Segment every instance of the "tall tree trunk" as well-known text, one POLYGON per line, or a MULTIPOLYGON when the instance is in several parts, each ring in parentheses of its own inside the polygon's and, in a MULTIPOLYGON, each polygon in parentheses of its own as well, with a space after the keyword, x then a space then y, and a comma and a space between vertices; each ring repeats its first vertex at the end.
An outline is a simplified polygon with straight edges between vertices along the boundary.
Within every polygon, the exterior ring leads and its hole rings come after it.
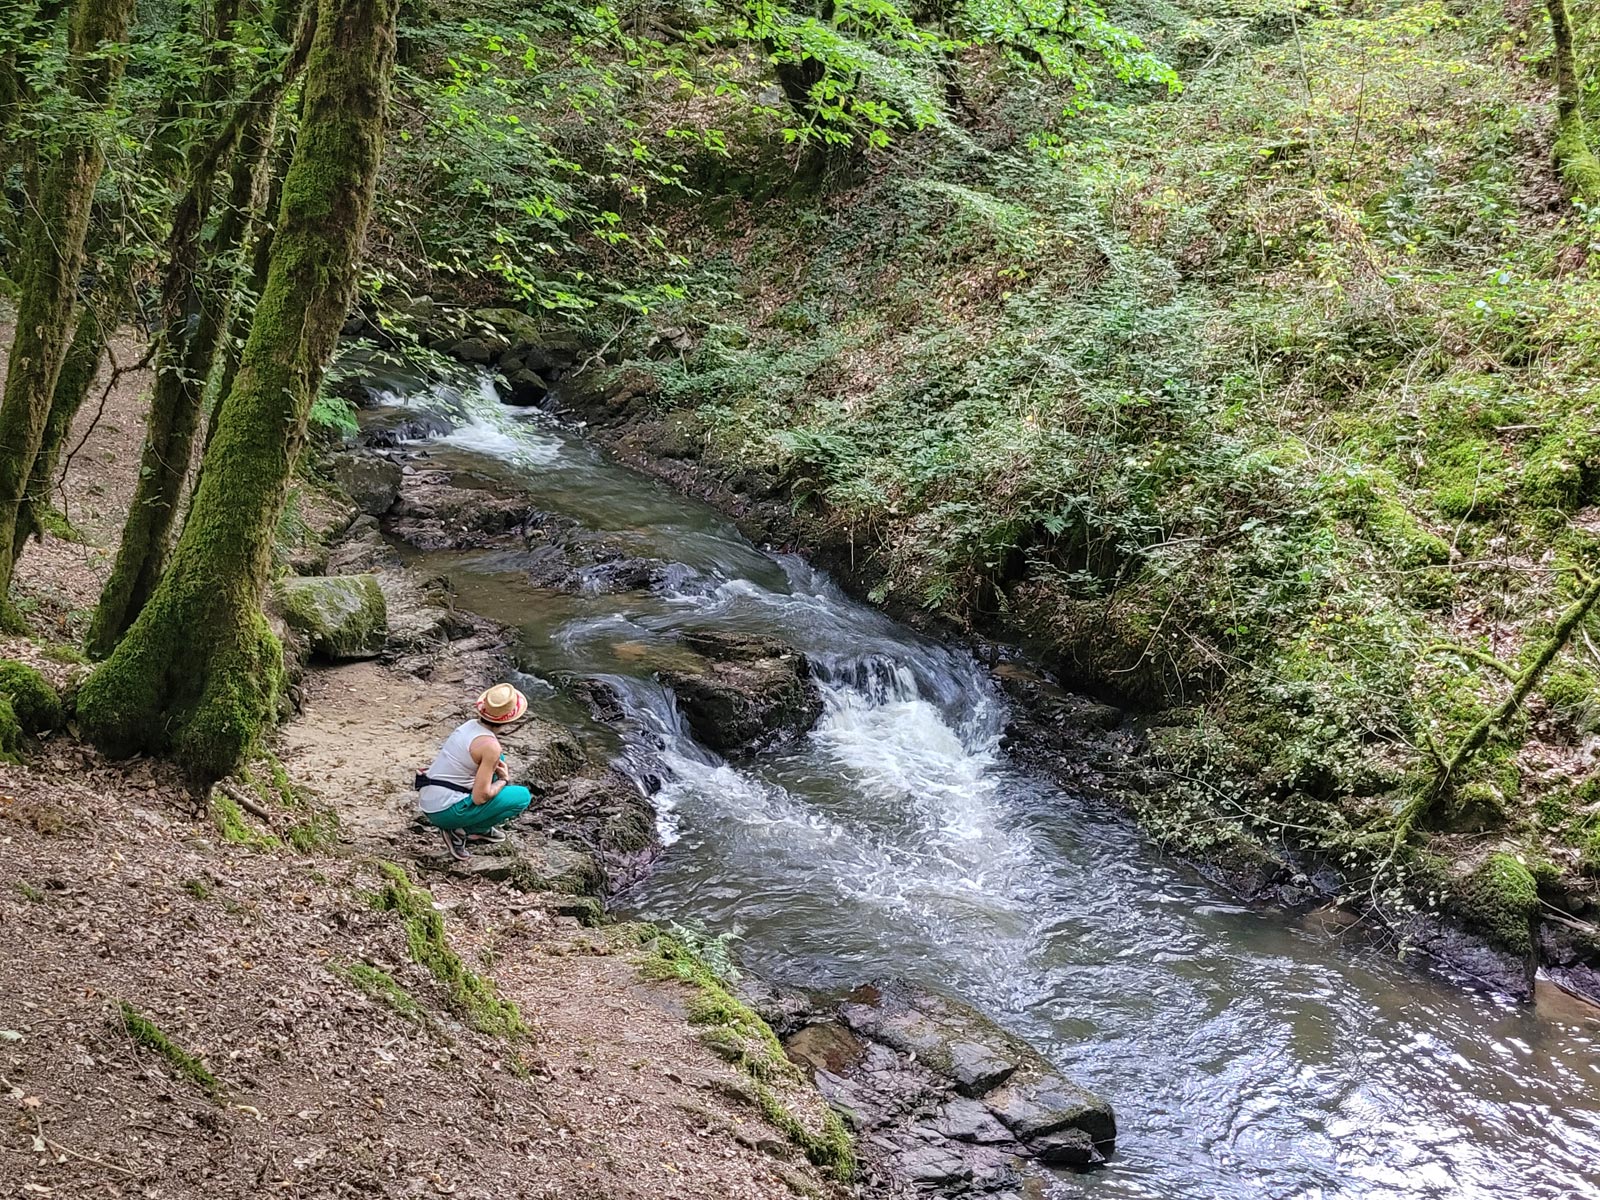
POLYGON ((178 504, 189 469, 205 393, 232 314, 238 271, 235 260, 271 147, 273 102, 255 107, 242 127, 230 170, 228 192, 221 215, 203 237, 200 224, 213 181, 202 176, 193 180, 175 228, 171 264, 166 282, 168 317, 163 334, 138 480, 113 568, 101 595, 87 636, 88 651, 95 658, 108 655, 147 602, 165 569, 178 504))
POLYGON ((1564 182, 1575 195, 1589 203, 1600 202, 1600 162, 1589 144, 1582 109, 1582 92, 1576 65, 1571 23, 1566 0, 1547 0, 1554 45, 1554 59, 1557 96, 1557 116, 1554 154, 1556 166, 1564 182))
MULTIPOLYGON (((258 209, 258 219, 253 222, 254 237, 249 258, 249 281, 245 289, 247 301, 260 297, 265 289, 276 227, 276 217, 281 206, 283 185, 292 156, 292 149, 285 138, 285 144, 279 147, 266 182, 265 199, 258 209)), ((216 405, 208 427, 205 448, 209 450, 211 438, 220 420, 222 403, 231 392, 240 361, 240 347, 247 336, 248 326, 245 312, 236 314, 223 346, 216 405)))
POLYGON ((394 0, 322 0, 306 74, 303 123, 287 179, 267 280, 190 511, 169 567, 143 611, 108 661, 91 676, 79 694, 78 715, 85 732, 110 753, 170 752, 199 780, 216 779, 238 766, 276 710, 283 679, 282 650, 260 611, 275 529, 282 512, 293 465, 305 439, 309 409, 354 294, 360 249, 371 208, 382 143, 385 106, 394 53, 394 0))
MULTIPOLYGON (((13 624, 16 620, 9 603, 16 521, 42 440, 57 380, 74 330, 74 310, 93 193, 104 162, 90 129, 80 125, 65 136, 44 171, 36 212, 28 224, 27 257, 21 274, 16 326, 3 399, 0 403, 0 601, 13 624)), ((106 107, 122 68, 122 55, 103 52, 102 46, 125 44, 132 0, 81 0, 70 23, 67 88, 89 114, 106 107)))
POLYGON ((91 297, 80 309, 75 333, 57 380, 39 451, 35 458, 23 502, 19 507, 13 541, 12 556, 14 561, 21 557, 27 539, 41 531, 63 445, 75 418, 86 398, 97 374, 109 331, 116 326, 116 313, 101 313, 101 297, 91 297))

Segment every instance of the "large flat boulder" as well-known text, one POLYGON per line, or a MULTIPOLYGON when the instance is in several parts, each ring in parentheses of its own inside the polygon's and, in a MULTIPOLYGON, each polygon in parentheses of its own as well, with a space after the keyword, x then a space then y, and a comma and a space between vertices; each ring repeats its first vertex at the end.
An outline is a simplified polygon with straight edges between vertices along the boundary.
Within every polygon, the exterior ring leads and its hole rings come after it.
POLYGON ((1115 1118, 1108 1102, 1062 1075, 1032 1047, 960 1001, 904 980, 887 980, 861 986, 838 1003, 830 1019, 814 1019, 783 1042, 791 1059, 809 1070, 828 1101, 859 1133, 862 1154, 869 1166, 920 1194, 959 1196, 1013 1188, 1025 1173, 1045 1167, 1087 1167, 1102 1161, 1115 1142, 1115 1118))
POLYGON ((1047 1065, 1029 1064, 983 1098, 984 1106, 1021 1141, 1029 1142, 1070 1129, 1085 1132, 1095 1143, 1109 1143, 1115 1138, 1115 1124, 1111 1106, 1100 1097, 1070 1081, 1047 1065))
POLYGON ((673 690, 678 706, 697 741, 721 754, 801 734, 812 728, 823 707, 805 656, 779 640, 764 637, 708 631, 686 633, 681 640, 695 657, 660 671, 658 676, 673 690))
POLYGON ((865 985, 851 994, 839 1009, 843 1022, 856 1032, 911 1055, 951 1082, 964 1097, 978 1097, 1001 1085, 1033 1052, 1023 1043, 964 1005, 901 981, 893 980, 865 985))

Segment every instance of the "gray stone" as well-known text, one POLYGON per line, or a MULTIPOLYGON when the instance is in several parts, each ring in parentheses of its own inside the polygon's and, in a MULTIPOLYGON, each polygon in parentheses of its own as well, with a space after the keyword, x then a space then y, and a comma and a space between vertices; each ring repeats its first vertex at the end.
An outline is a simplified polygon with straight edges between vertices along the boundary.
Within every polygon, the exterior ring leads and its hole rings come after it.
POLYGON ((400 491, 402 472, 400 466, 387 458, 372 454, 347 454, 334 455, 329 468, 333 481, 356 505, 363 513, 376 517, 384 514, 394 503, 400 491))
POLYGON ((1031 1068, 1026 1074, 1015 1076, 983 1099, 985 1105, 1019 1140, 1028 1141, 1069 1128, 1085 1131, 1096 1143, 1111 1143, 1115 1136, 1114 1114, 1108 1102, 1052 1071, 1031 1068))
POLYGON ((1103 1162, 1103 1157, 1097 1148, 1094 1138, 1085 1130, 1077 1128, 1067 1128, 1048 1134, 1027 1143, 1028 1150, 1034 1154, 1040 1162, 1047 1165, 1074 1166, 1088 1166, 1103 1162))
POLYGON ((980 1101, 958 1097, 945 1105, 935 1117, 932 1126, 941 1136, 954 1140, 983 1144, 1001 1143, 1012 1140, 1012 1135, 989 1111, 980 1101))
POLYGON ((1029 1048, 968 1007, 901 981, 888 981, 859 988, 840 1006, 841 1017, 855 1031, 915 1057, 930 1069, 952 1082, 963 1095, 976 1098, 1003 1082, 1030 1053, 1029 1048))
POLYGON ((936 1145, 927 1145, 901 1151, 894 1156, 893 1164, 896 1175, 910 1182, 925 1185, 944 1185, 969 1181, 972 1177, 972 1170, 966 1159, 954 1150, 936 1145))
POLYGON ((547 381, 535 372, 525 367, 506 374, 509 393, 505 398, 507 403, 518 406, 531 406, 539 404, 547 398, 549 387, 547 381))
POLYGON ((821 701, 804 656, 782 642, 762 637, 697 631, 685 634, 682 640, 695 657, 660 671, 659 678, 673 690, 681 712, 695 736, 705 746, 719 752, 729 752, 780 737, 797 736, 810 729, 821 712, 821 701))
MULTIPOLYGON (((329 575, 363 574, 403 567, 401 557, 384 539, 376 519, 363 513, 329 549, 325 572, 329 575)), ((390 625, 392 634, 395 624, 394 603, 390 598, 390 625)))
POLYGON ((388 615, 386 645, 389 650, 403 652, 433 649, 456 637, 472 632, 472 624, 457 614, 451 605, 448 593, 445 588, 429 581, 420 582, 412 575, 403 571, 390 571, 376 577, 384 596, 388 615))
POLYGON ((499 350, 484 338, 464 338, 451 345, 449 353, 454 357, 465 362, 478 365, 488 365, 499 350))
POLYGON ((784 1049, 791 1060, 813 1072, 825 1071, 836 1076, 860 1062, 866 1049, 849 1030, 834 1022, 823 1022, 807 1026, 784 1041, 784 1049))

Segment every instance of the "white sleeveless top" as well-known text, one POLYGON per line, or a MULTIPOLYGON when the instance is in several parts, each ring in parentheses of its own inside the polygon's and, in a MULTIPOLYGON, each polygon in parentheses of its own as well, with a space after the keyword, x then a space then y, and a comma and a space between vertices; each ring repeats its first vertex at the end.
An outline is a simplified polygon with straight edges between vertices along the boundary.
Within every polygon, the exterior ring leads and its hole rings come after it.
POLYGON ((476 718, 461 723, 447 738, 433 762, 424 773, 432 779, 451 784, 460 784, 459 788, 428 786, 418 792, 418 809, 424 813, 438 813, 460 801, 463 792, 471 794, 478 768, 469 751, 473 741, 484 736, 495 737, 494 731, 476 718))

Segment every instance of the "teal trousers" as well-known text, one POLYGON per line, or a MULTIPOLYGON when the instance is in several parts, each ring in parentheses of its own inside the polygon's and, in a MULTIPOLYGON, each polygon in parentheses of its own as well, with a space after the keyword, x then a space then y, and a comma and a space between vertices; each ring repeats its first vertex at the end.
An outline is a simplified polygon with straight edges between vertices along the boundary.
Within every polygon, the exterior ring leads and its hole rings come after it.
POLYGON ((522 814, 531 804, 531 794, 526 787, 508 784, 482 805, 475 805, 470 795, 466 795, 454 805, 439 812, 426 814, 428 821, 436 827, 472 833, 485 832, 491 827, 511 820, 522 814))

